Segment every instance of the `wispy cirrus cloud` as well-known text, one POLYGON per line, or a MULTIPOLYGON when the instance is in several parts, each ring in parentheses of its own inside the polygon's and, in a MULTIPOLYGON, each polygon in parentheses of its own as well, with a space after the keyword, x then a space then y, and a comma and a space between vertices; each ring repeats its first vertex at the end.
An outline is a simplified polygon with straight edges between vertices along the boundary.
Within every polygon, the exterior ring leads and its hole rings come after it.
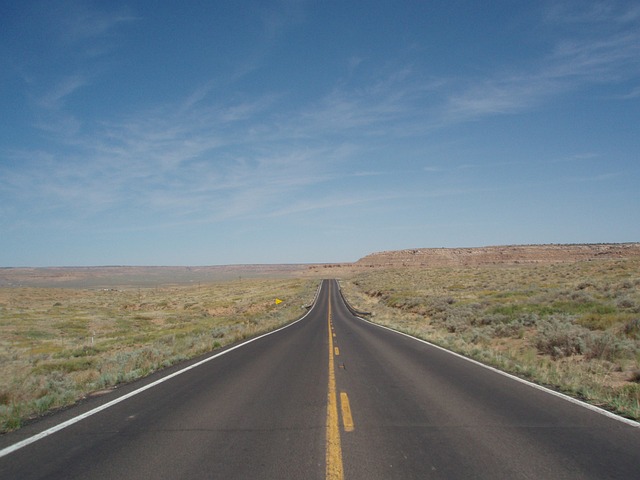
POLYGON ((262 116, 272 114, 273 97, 268 94, 247 100, 216 103, 187 100, 136 113, 122 119, 106 121, 92 131, 56 137, 62 148, 45 152, 26 149, 7 153, 12 162, 0 166, 0 190, 7 194, 17 194, 23 209, 35 209, 45 203, 49 212, 54 211, 81 218, 119 215, 118 211, 126 208, 148 213, 151 217, 162 215, 167 221, 196 223, 246 216, 264 215, 287 204, 287 197, 305 188, 325 182, 332 177, 332 164, 342 158, 350 148, 340 144, 325 146, 293 142, 286 130, 265 126, 262 116))
POLYGON ((554 29, 558 28, 557 39, 551 51, 537 62, 519 71, 503 70, 484 78, 479 78, 468 86, 454 90, 448 97, 443 114, 445 121, 452 122, 471 120, 490 115, 515 113, 537 107, 557 95, 590 85, 621 82, 640 77, 640 11, 635 4, 615 8, 605 2, 585 6, 581 2, 578 9, 562 4, 553 6, 547 11, 545 21, 554 29), (571 23, 574 29, 565 32, 561 27, 571 23))
MULTIPOLYGON (((513 114, 537 109, 562 94, 604 84, 613 89, 619 84, 640 78, 640 17, 635 6, 619 7, 615 10, 594 5, 582 16, 574 17, 571 9, 552 8, 538 19, 551 31, 547 53, 515 66, 498 67, 493 71, 463 79, 425 74, 425 66, 417 62, 413 66, 397 65, 394 72, 381 68, 365 82, 360 75, 356 86, 347 81, 339 82, 335 88, 300 112, 295 128, 302 135, 309 131, 340 135, 346 133, 379 137, 424 135, 424 133, 491 116, 513 114), (569 30, 564 27, 569 21, 575 26, 569 30)), ((348 80, 355 76, 362 60, 358 59, 348 65, 348 80)), ((615 96, 620 99, 636 98, 637 91, 615 96)))
POLYGON ((344 194, 337 196, 323 197, 311 200, 309 199, 299 199, 291 204, 274 211, 269 214, 270 217, 277 217, 293 215, 318 211, 322 211, 345 208, 365 204, 375 204, 399 198, 398 194, 374 194, 354 193, 352 194, 344 194))
POLYGON ((52 29, 55 35, 55 40, 65 47, 80 48, 83 55, 92 56, 103 54, 111 48, 113 39, 109 36, 114 30, 137 20, 136 16, 132 14, 129 9, 120 7, 116 9, 100 7, 89 5, 84 2, 70 0, 62 2, 63 8, 51 11, 52 29), (90 42, 97 40, 100 42, 90 42))
MULTIPOLYGON (((630 9, 615 31, 605 31, 585 41, 579 35, 558 37, 547 55, 517 69, 499 71, 467 81, 428 75, 419 63, 380 68, 367 79, 356 71, 364 61, 359 58, 348 63, 349 78, 340 80, 325 94, 296 105, 286 104, 287 92, 238 93, 222 100, 218 90, 222 82, 218 77, 195 87, 177 101, 163 103, 116 118, 110 117, 90 129, 81 129, 81 119, 65 109, 71 96, 90 83, 90 76, 77 71, 60 78, 38 98, 41 110, 57 111, 58 117, 40 122, 39 127, 54 135, 65 148, 48 152, 49 158, 38 158, 38 150, 13 152, 14 164, 34 156, 17 171, 0 167, 0 189, 22 192, 23 208, 46 204, 48 209, 80 216, 116 215, 126 206, 176 222, 202 222, 236 217, 281 216, 335 206, 381 201, 385 198, 358 193, 330 200, 331 192, 313 193, 314 189, 335 180, 346 164, 356 179, 381 177, 377 168, 360 161, 379 144, 389 144, 402 139, 421 139, 433 131, 488 116, 512 114, 534 108, 565 91, 600 82, 638 77, 638 34, 632 27, 639 21, 630 9), (310 190, 310 199, 292 202, 304 189, 310 190)), ((70 45, 86 36, 109 43, 109 32, 135 19, 123 13, 80 13, 69 16, 71 22, 85 21, 96 26, 93 33, 80 28, 68 37, 70 45)), ((267 19, 275 35, 296 20, 298 13, 267 19)), ((497 168, 494 164, 484 162, 476 168, 497 168)), ((442 172, 442 167, 427 167, 423 171, 442 172)), ((445 189, 448 195, 465 192, 445 189)))
POLYGON ((553 24, 574 25, 589 25, 589 26, 606 24, 615 27, 615 25, 631 23, 640 20, 640 6, 634 2, 616 1, 609 1, 582 2, 570 1, 551 2, 547 7, 543 16, 546 22, 553 24))
POLYGON ((402 65, 395 71, 382 71, 361 80, 355 85, 340 83, 322 97, 306 105, 297 113, 295 122, 289 126, 303 136, 308 133, 347 136, 388 138, 409 136, 424 133, 432 122, 433 112, 444 88, 449 84, 447 80, 424 75, 420 72, 402 65))
POLYGON ((305 17, 306 0, 280 0, 267 5, 256 5, 262 21, 267 40, 271 40, 282 35, 294 25, 301 23, 305 17))
POLYGON ((58 83, 52 86, 36 100, 38 106, 42 108, 50 110, 63 108, 65 99, 71 95, 77 90, 81 88, 87 84, 87 79, 80 75, 70 75, 59 80, 58 83))
POLYGON ((635 99, 640 97, 640 86, 634 88, 630 91, 628 93, 620 94, 612 96, 612 98, 620 100, 628 100, 635 99))
POLYGON ((121 26, 128 25, 137 20, 125 9, 112 9, 108 7, 91 5, 80 1, 65 1, 56 3, 42 2, 37 9, 32 10, 13 25, 18 35, 30 38, 35 43, 28 48, 15 44, 13 50, 8 50, 14 64, 19 66, 18 70, 26 88, 25 95, 34 114, 34 126, 50 133, 76 132, 82 123, 82 118, 68 106, 69 100, 79 91, 91 86, 103 66, 105 56, 119 46, 117 31, 121 26), (33 30, 39 30, 37 38, 29 34, 33 30))
POLYGON ((623 175, 621 172, 611 172, 607 173, 603 173, 594 175, 586 176, 575 176, 568 178, 568 181, 581 183, 592 182, 599 182, 610 181, 620 177, 623 175))

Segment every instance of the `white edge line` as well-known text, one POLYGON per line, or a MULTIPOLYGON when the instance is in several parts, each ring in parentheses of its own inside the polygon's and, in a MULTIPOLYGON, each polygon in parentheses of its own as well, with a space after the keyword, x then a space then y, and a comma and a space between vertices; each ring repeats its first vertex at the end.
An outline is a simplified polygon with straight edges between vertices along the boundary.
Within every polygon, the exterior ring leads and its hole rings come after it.
POLYGON ((358 316, 355 317, 370 324, 423 343, 482 367, 509 378, 539 390, 563 399, 574 404, 578 405, 605 416, 636 428, 640 428, 640 423, 633 420, 622 417, 611 412, 562 393, 521 378, 455 352, 425 340, 410 335, 383 325, 378 324, 358 316))
MULTIPOLYGON (((91 410, 52 427, 28 438, 0 450, 0 458, 1 458, 35 442, 100 412, 149 389, 210 361, 248 344, 283 330, 303 320, 313 311, 313 306, 299 319, 277 329, 266 333, 229 348, 186 367, 115 399, 108 402, 91 410)), ((316 293, 316 299, 322 285, 322 281, 316 293)))

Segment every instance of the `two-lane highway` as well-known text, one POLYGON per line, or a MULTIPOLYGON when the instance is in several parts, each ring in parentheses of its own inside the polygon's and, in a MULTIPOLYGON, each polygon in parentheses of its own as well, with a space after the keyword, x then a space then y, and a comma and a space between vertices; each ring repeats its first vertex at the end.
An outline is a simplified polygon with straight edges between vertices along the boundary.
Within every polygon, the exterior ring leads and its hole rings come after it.
POLYGON ((0 438, 0 479, 65 478, 102 479, 129 478, 301 478, 387 479, 392 478, 640 478, 640 428, 605 416, 421 342, 353 317, 343 303, 336 281, 324 281, 313 308, 302 320, 271 334, 217 354, 163 382, 158 375, 33 424, 0 438), (71 424, 34 442, 32 436, 65 419, 71 424), (115 404, 98 412, 95 408, 112 400, 115 404), (133 396, 117 403, 116 397, 125 393, 133 396), (157 381, 153 388, 138 389, 157 381))

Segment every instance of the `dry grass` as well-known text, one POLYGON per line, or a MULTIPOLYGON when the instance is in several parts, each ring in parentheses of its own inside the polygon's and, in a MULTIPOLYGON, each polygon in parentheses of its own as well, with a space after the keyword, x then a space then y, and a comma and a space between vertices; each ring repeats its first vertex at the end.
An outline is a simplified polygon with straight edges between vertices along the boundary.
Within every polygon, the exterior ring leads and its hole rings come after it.
POLYGON ((371 320, 428 340, 507 371, 580 397, 634 419, 640 419, 640 386, 638 382, 640 367, 640 259, 616 260, 610 259, 551 265, 526 265, 435 268, 382 268, 353 270, 347 273, 343 282, 345 294, 356 307, 375 313, 371 320))
POLYGON ((301 306, 311 301, 318 283, 313 280, 285 279, 275 280, 252 279, 229 281, 206 285, 116 289, 0 288, 0 431, 17 429, 24 420, 52 409, 71 404, 89 393, 139 378, 159 369, 259 333, 271 330, 301 316, 303 312, 301 306), (286 301, 277 306, 273 300, 277 297, 286 301))

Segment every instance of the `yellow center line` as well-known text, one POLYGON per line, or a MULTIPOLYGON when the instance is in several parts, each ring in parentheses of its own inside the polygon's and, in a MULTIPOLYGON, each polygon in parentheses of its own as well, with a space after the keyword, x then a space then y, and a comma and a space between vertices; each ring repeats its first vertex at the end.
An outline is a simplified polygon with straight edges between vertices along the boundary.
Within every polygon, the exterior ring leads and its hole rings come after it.
POLYGON ((326 437, 326 479, 342 480, 344 477, 338 411, 335 378, 334 350, 331 321, 332 321, 331 302, 331 284, 329 284, 328 325, 329 351, 329 368, 328 391, 326 437))
POLYGON ((350 432, 354 430, 354 424, 353 420, 349 401, 348 396, 346 392, 341 392, 340 395, 341 401, 342 415, 345 432, 350 432))

